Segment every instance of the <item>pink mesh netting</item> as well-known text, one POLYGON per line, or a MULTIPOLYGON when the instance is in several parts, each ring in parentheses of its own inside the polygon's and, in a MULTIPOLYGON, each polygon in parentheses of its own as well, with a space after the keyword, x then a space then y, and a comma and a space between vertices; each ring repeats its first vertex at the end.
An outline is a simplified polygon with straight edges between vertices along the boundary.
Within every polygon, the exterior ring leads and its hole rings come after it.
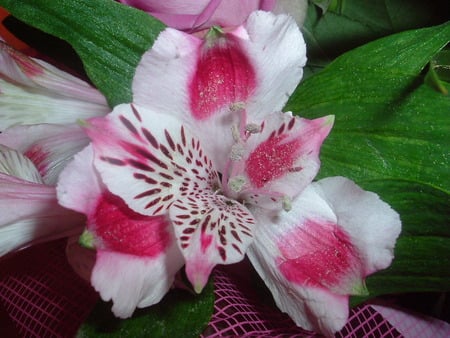
MULTIPOLYGON (((64 253, 65 241, 56 241, 51 243, 30 248, 0 262, 0 337, 70 337, 75 335, 78 327, 85 319, 99 298, 91 287, 78 277, 71 269, 66 261, 64 253)), ((316 334, 297 328, 288 316, 278 311, 266 300, 261 298, 261 292, 252 287, 249 279, 233 271, 231 267, 218 269, 215 273, 215 291, 216 297, 214 314, 209 325, 204 332, 203 337, 237 336, 242 337, 320 337, 316 334)), ((347 325, 335 337, 403 337, 383 316, 370 306, 366 305, 353 309, 347 325)), ((243 271, 242 267, 234 271, 243 271)))

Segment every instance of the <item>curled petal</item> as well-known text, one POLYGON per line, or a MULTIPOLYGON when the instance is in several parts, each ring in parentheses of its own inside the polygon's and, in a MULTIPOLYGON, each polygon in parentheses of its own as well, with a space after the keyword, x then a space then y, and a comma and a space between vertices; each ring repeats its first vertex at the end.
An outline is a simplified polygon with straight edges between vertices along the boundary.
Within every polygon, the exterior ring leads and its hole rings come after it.
POLYGON ((80 126, 74 125, 38 124, 40 125, 20 126, 15 126, 9 128, 0 134, 0 144, 3 144, 20 152, 32 161, 37 168, 45 183, 51 185, 55 185, 60 173, 73 156, 88 144, 89 139, 80 126))
POLYGON ((254 243, 249 247, 249 257, 271 291, 277 304, 281 310, 287 312, 299 326, 331 335, 342 328, 346 321, 348 313, 348 294, 366 294, 364 279, 369 272, 374 272, 373 261, 385 263, 377 265, 377 269, 386 267, 392 258, 392 247, 398 234, 400 223, 397 214, 374 194, 363 190, 347 179, 341 178, 329 178, 309 186, 293 202, 291 212, 281 212, 277 215, 269 214, 259 209, 253 209, 259 224, 254 243), (390 233, 386 236, 378 232, 379 226, 390 233), (380 222, 371 222, 375 218, 380 222), (335 204, 328 202, 334 200, 335 204))
POLYGON ((15 124, 50 123, 72 123, 79 119, 106 114, 109 110, 105 99, 102 94, 85 82, 42 61, 28 57, 16 51, 0 40, 0 131, 15 124))

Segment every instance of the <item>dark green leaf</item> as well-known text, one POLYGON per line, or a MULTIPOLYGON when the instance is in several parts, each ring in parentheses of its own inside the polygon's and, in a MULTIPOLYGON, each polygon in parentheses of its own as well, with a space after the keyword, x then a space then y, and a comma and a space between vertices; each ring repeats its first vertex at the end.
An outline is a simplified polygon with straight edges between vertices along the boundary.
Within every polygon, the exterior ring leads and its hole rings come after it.
POLYGON ((100 89, 107 98, 111 106, 121 103, 131 101, 131 83, 135 69, 143 52, 149 48, 165 25, 145 13, 109 0, 20 0, 0 0, 0 6, 4 7, 19 19, 47 33, 51 34, 69 42, 79 55, 83 62, 86 72, 95 85, 100 89))
POLYGON ((119 337, 147 338, 148 337, 156 338, 175 337, 191 337, 196 338, 201 334, 208 324, 212 314, 214 306, 214 292, 213 284, 211 281, 205 288, 200 295, 195 295, 183 290, 178 289, 170 291, 159 304, 143 309, 136 310, 133 316, 129 319, 122 320, 115 317, 111 312, 111 303, 99 302, 93 311, 77 333, 77 338, 89 338, 106 337, 110 338, 119 337))
POLYGON ((310 70, 314 71, 344 52, 384 36, 409 29, 440 24, 448 20, 448 15, 450 4, 447 0, 439 0, 431 2, 426 2, 422 0, 374 0, 370 1, 352 0, 332 0, 329 5, 328 10, 324 15, 322 2, 319 2, 321 9, 311 5, 308 9, 308 13, 303 30, 307 44, 310 70))

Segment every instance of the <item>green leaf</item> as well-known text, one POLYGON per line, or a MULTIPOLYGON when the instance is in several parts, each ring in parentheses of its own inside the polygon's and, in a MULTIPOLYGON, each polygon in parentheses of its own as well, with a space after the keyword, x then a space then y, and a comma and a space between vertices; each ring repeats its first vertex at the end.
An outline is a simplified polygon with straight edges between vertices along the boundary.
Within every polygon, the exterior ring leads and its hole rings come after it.
POLYGON ((426 2, 422 0, 374 0, 370 1, 352 0, 334 0, 328 3, 330 7, 324 7, 324 1, 320 1, 316 6, 309 6, 308 13, 303 29, 308 49, 308 65, 306 76, 319 70, 336 57, 347 51, 379 38, 409 29, 440 24, 448 20, 449 2, 445 0, 438 0, 431 2, 426 2), (327 8, 327 13, 323 12, 327 8))
MULTIPOLYGON (((335 126, 321 150, 322 165, 319 177, 340 175, 349 177, 365 188, 376 192, 396 210, 400 213, 403 225, 402 233, 395 250, 395 261, 389 269, 368 278, 367 283, 371 296, 389 293, 450 290, 450 203, 449 190, 450 126, 448 119, 450 108, 450 98, 440 93, 424 83, 424 74, 427 65, 450 40, 450 23, 439 26, 404 32, 375 41, 342 55, 321 72, 305 80, 292 96, 286 108, 302 116, 312 118, 335 113, 335 126)), ((448 90, 449 84, 443 83, 448 90)))
POLYGON ((99 302, 83 325, 82 325, 77 334, 77 338, 94 338, 101 337, 116 338, 123 337, 144 338, 151 337, 155 338, 174 337, 199 337, 208 324, 213 312, 214 304, 214 291, 213 284, 211 281, 205 288, 200 295, 192 294, 184 290, 176 289, 169 292, 160 303, 150 307, 136 310, 132 317, 126 320, 115 318, 111 311, 111 303, 99 302))
POLYGON ((45 32, 58 37, 70 43, 82 60, 87 74, 96 86, 107 98, 111 106, 121 103, 131 101, 131 85, 134 72, 142 54, 151 46, 159 33, 165 27, 162 23, 143 12, 110 0, 20 0, 0 0, 0 6, 4 7, 13 15, 22 21, 45 32))

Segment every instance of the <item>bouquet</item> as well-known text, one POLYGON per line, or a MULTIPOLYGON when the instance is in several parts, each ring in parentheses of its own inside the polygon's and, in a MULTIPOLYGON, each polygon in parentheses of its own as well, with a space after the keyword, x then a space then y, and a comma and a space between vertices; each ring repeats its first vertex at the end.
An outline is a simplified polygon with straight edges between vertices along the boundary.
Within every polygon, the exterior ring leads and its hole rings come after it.
POLYGON ((448 199, 448 109, 448 50, 450 27, 439 15, 424 19, 413 16, 426 5, 412 4, 401 19, 392 16, 398 1, 390 1, 383 14, 378 0, 363 10, 356 1, 222 1, 179 2, 90 0, 26 1, 1 1, 0 5, 22 22, 66 41, 76 53, 56 57, 27 46, 6 34, 0 52, 0 253, 7 259, 19 249, 60 238, 68 238, 66 256, 74 270, 96 290, 103 301, 112 301, 112 314, 123 319, 133 316, 137 308, 148 308, 164 302, 172 289, 181 288, 193 294, 212 293, 211 274, 219 268, 248 260, 247 275, 256 272, 255 285, 268 289, 277 308, 288 315, 298 327, 333 337, 347 323, 350 306, 377 296, 411 292, 446 292, 449 286, 448 199), (380 29, 388 16, 393 27, 380 29), (410 30, 430 23, 434 26, 410 30))

